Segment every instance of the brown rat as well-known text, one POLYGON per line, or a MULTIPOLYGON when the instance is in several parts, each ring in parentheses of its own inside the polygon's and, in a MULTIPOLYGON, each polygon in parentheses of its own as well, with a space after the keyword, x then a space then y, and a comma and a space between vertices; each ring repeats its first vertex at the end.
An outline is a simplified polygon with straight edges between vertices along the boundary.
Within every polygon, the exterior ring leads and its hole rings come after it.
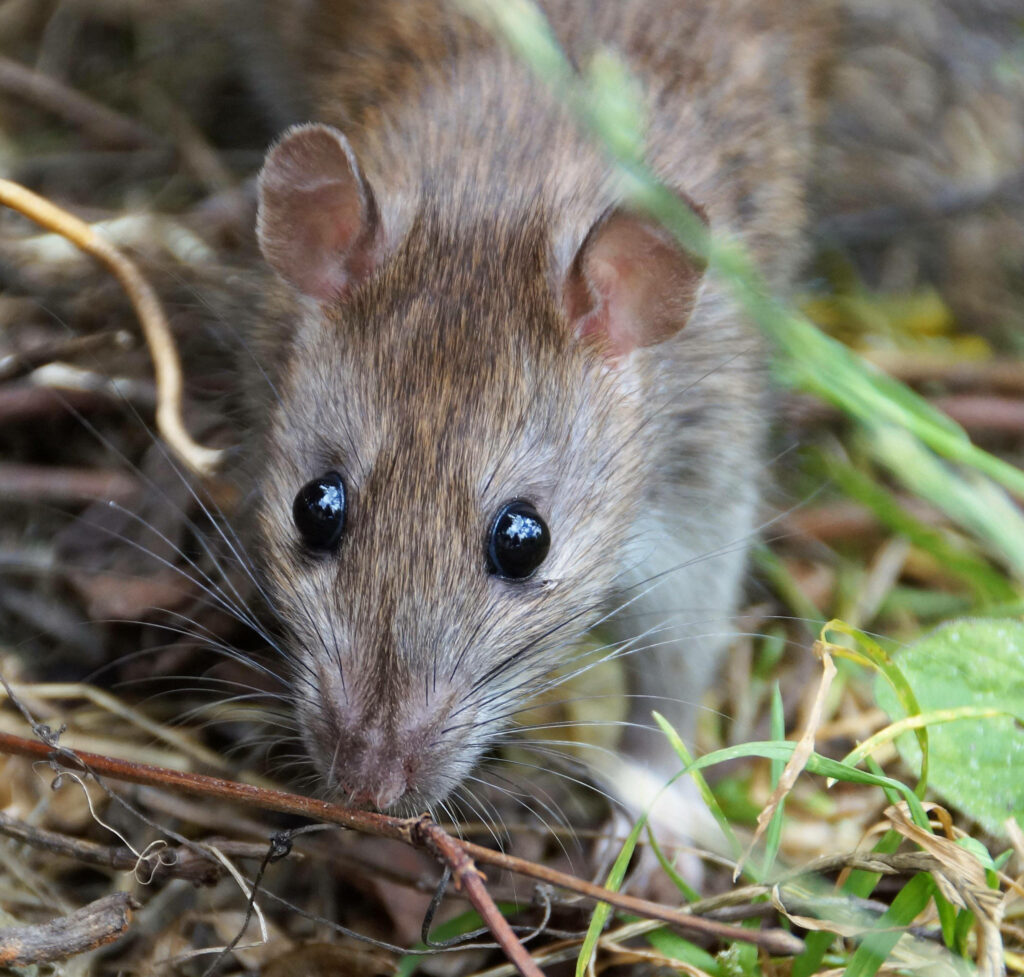
MULTIPOLYGON (((294 698, 304 740, 330 794, 355 803, 412 812, 442 800, 458 788, 484 754, 514 730, 517 715, 599 620, 617 633, 637 697, 631 718, 644 725, 657 707, 687 736, 696 706, 721 656, 754 524, 766 417, 761 349, 729 299, 728 288, 649 219, 622 206, 609 165, 552 93, 481 27, 444 2, 378 0, 372 3, 304 3, 297 50, 321 124, 293 128, 271 149, 260 177, 259 239, 264 255, 286 284, 261 337, 276 395, 262 400, 266 427, 258 460, 260 554, 294 662, 294 698)), ((578 65, 604 45, 621 53, 638 80, 649 116, 648 159, 663 179, 694 205, 712 229, 742 236, 773 286, 784 290, 800 260, 816 36, 804 11, 786 0, 661 0, 610 3, 552 0, 544 5, 556 35, 578 65)), ((662 739, 632 726, 623 750, 659 772, 669 769, 662 739)))

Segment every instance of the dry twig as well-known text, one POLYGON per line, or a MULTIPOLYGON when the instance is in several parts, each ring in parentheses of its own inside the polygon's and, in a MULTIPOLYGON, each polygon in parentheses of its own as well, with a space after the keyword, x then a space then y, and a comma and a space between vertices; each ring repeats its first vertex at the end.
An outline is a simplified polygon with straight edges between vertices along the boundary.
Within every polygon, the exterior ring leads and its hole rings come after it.
POLYGON ((0 388, 0 426, 20 424, 39 418, 48 418, 70 412, 86 416, 101 411, 110 411, 117 406, 109 394, 103 391, 74 389, 58 391, 48 386, 34 386, 24 382, 0 388))
POLYGON ((137 122, 99 103, 51 77, 30 67, 0 55, 0 90, 25 99, 77 126, 103 146, 132 149, 160 145, 161 140, 152 132, 137 122))
POLYGON ((153 360, 158 392, 156 419, 157 426, 168 445, 189 469, 200 475, 209 475, 219 462, 223 452, 198 445, 187 433, 181 417, 183 382, 179 357, 159 300, 134 263, 117 248, 94 231, 90 225, 16 183, 0 179, 0 203, 12 208, 42 226, 64 237, 80 249, 104 263, 119 280, 135 308, 153 360))
POLYGON ((866 350, 863 354, 865 358, 893 377, 909 384, 940 383, 950 387, 976 389, 985 392, 1024 396, 1024 360, 1008 358, 973 361, 951 354, 931 354, 916 348, 912 350, 866 350))
POLYGON ((448 834, 428 817, 424 816, 417 822, 412 835, 414 843, 429 850, 441 861, 451 867, 458 888, 465 892, 509 960, 524 977, 544 977, 542 972, 513 931, 509 923, 498 909, 484 885, 484 876, 476 867, 467 852, 448 834))
POLYGON ((26 465, 14 463, 0 462, 0 501, 11 501, 41 503, 87 503, 99 500, 127 504, 137 497, 141 485, 135 477, 115 469, 97 469, 26 465))
MULTIPOLYGON (((16 840, 34 848, 50 852, 86 864, 118 871, 138 871, 143 863, 138 854, 123 846, 106 846, 31 825, 0 812, 0 835, 16 840)), ((198 885, 214 885, 225 873, 223 865, 197 852, 193 847, 180 846, 162 851, 160 861, 152 863, 145 877, 147 881, 168 878, 180 878, 198 885)), ((216 839, 217 849, 233 857, 259 859, 264 857, 267 846, 216 839)))
POLYGON ((0 356, 0 381, 7 381, 21 377, 46 364, 56 361, 70 359, 85 353, 91 353, 109 346, 128 348, 132 342, 132 335, 124 330, 98 332, 88 335, 63 338, 56 342, 44 344, 28 350, 0 356))
POLYGON ((129 894, 121 892, 104 897, 66 916, 57 918, 42 924, 0 928, 0 967, 18 967, 44 963, 62 959, 106 945, 125 933, 130 925, 133 909, 138 908, 137 903, 129 894))
MULTIPOLYGON (((427 828, 421 818, 405 819, 366 811, 354 810, 321 800, 222 779, 130 762, 101 755, 60 750, 41 742, 0 732, 0 752, 63 763, 70 768, 122 781, 167 788, 193 795, 218 798, 259 808, 313 818, 376 836, 397 840, 438 853, 439 826, 427 828)), ((690 932, 721 940, 736 940, 757 944, 770 954, 787 955, 801 952, 803 945, 801 940, 781 929, 756 931, 694 916, 687 912, 597 886, 560 871, 463 840, 448 837, 451 844, 466 854, 472 863, 489 865, 572 891, 597 902, 605 902, 623 911, 658 920, 690 932)), ((459 866, 451 866, 458 876, 459 866)))

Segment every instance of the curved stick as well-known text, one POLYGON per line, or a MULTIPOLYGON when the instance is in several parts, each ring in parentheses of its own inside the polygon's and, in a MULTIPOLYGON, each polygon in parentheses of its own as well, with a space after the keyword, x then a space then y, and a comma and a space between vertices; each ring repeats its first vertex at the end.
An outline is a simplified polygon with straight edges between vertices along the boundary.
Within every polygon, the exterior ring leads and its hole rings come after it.
POLYGON ((185 430, 181 414, 183 382, 179 356, 157 295, 133 262, 89 225, 46 199, 11 181, 0 179, 0 203, 15 210, 41 226, 64 237, 81 250, 104 263, 117 278, 134 306, 153 361, 157 390, 156 425, 170 448, 189 469, 202 476, 212 474, 224 452, 198 445, 185 430))

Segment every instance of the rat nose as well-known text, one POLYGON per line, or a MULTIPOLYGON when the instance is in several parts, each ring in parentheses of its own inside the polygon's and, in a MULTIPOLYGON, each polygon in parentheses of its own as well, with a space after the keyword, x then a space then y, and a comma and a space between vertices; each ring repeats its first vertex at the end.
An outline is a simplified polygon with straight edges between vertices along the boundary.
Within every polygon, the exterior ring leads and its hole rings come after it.
POLYGON ((410 788, 410 779, 414 762, 393 733, 387 734, 379 729, 362 729, 358 735, 343 736, 333 756, 332 778, 337 795, 355 806, 386 810, 400 800, 410 788))
POLYGON ((360 784, 354 784, 349 792, 349 799, 353 805, 361 807, 370 807, 380 810, 385 810, 395 803, 405 794, 408 785, 404 773, 397 769, 388 770, 385 764, 377 764, 375 778, 372 774, 363 777, 360 784))

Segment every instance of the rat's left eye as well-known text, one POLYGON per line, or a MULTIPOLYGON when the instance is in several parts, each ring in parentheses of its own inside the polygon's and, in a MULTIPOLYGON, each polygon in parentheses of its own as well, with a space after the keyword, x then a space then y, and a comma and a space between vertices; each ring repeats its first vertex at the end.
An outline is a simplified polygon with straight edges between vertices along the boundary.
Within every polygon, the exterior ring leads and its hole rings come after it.
POLYGON ((509 580, 523 580, 531 576, 545 559, 550 547, 550 533, 546 524, 532 504, 524 500, 513 500, 503 505, 496 515, 491 527, 488 543, 487 555, 492 573, 509 580))
POLYGON ((340 541, 346 521, 346 495, 344 482, 337 472, 329 472, 303 485, 294 499, 292 512, 294 522, 304 543, 311 549, 319 551, 333 551, 340 541))

